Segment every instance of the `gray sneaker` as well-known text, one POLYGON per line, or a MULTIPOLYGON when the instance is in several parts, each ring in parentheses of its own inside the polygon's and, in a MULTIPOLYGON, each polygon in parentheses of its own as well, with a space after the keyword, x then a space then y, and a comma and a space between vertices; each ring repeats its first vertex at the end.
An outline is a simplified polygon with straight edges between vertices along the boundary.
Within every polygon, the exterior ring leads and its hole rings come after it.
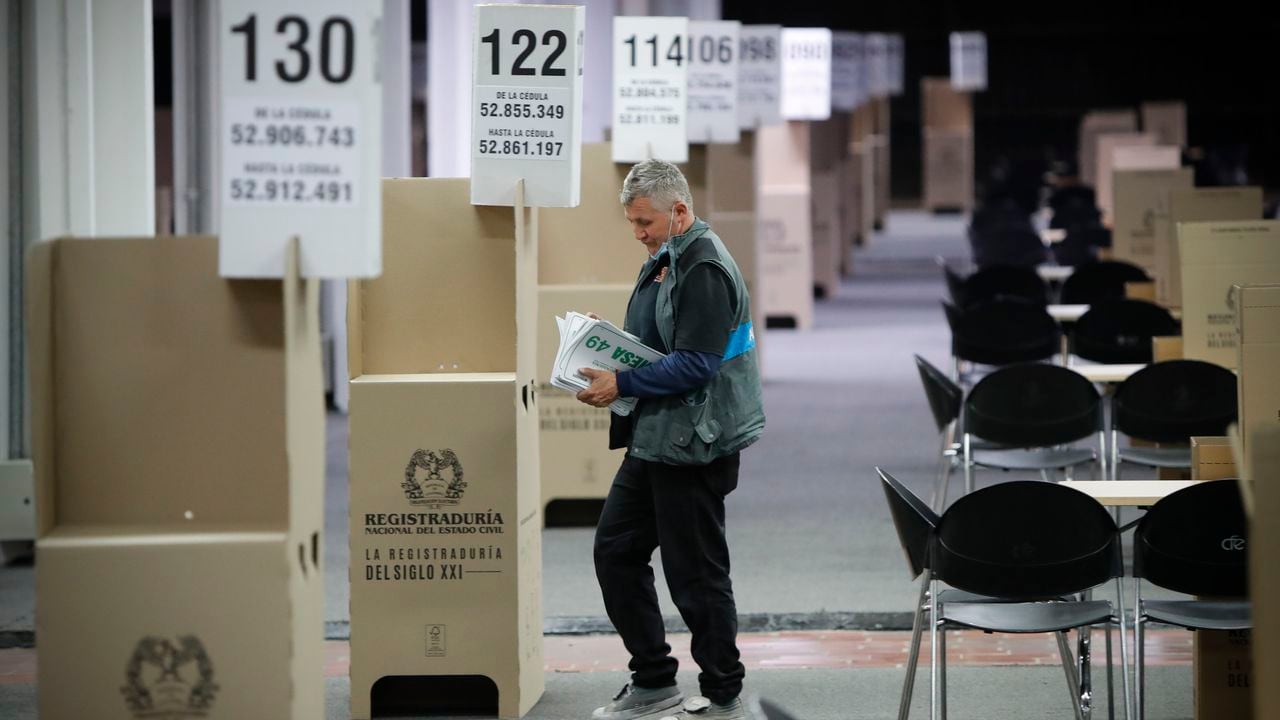
POLYGON ((662 713, 680 705, 683 696, 677 686, 652 689, 638 687, 627 683, 608 705, 596 709, 592 716, 592 720, 637 720, 648 717, 659 717, 662 713))
POLYGON ((747 720, 747 715, 741 699, 736 698, 729 703, 724 705, 713 704, 707 697, 695 696, 684 702, 680 711, 673 715, 662 717, 661 720, 747 720))

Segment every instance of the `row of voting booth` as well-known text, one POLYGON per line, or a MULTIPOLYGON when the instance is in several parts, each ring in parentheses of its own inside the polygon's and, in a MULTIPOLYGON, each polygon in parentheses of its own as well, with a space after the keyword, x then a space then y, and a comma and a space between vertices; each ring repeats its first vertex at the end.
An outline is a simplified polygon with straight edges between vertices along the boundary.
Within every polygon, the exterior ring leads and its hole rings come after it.
MULTIPOLYGON (((889 97, 902 87, 900 39, 775 26, 697 25, 683 18, 616 18, 612 141, 581 142, 584 9, 576 6, 486 5, 476 7, 471 178, 380 179, 376 102, 378 87, 373 48, 360 39, 349 73, 277 79, 253 70, 224 87, 222 235, 209 237, 53 240, 40 243, 28 260, 28 317, 37 494, 39 705, 44 718, 315 718, 323 715, 324 418, 317 278, 338 277, 348 281, 350 682, 352 718, 427 712, 524 716, 544 693, 541 535, 550 502, 603 499, 622 457, 607 448, 608 413, 548 385, 558 341, 554 318, 568 311, 593 312, 620 323, 645 254, 625 219, 617 194, 632 163, 655 156, 678 163, 690 181, 695 211, 721 235, 749 284, 759 347, 769 347, 765 327, 810 328, 815 297, 831 297, 851 268, 851 249, 886 222, 889 178, 889 97), (341 127, 303 127, 317 142, 266 145, 235 140, 281 118, 328 118, 341 127), (740 105, 724 94, 727 76, 740 78, 740 105), (530 52, 511 52, 515 38, 533 38, 530 52)), ((1279 226, 1262 221, 1257 189, 1194 190, 1177 168, 1135 169, 1113 169, 1117 254, 1140 255, 1187 318, 1186 354, 1238 366, 1250 390, 1241 407, 1245 433, 1276 418, 1277 290, 1253 284, 1280 284, 1279 226)), ((925 79, 927 205, 967 208, 972 199, 972 91, 985 85, 984 43, 952 39, 966 82, 925 79)), ((339 12, 358 38, 376 37, 377 8, 318 3, 298 20, 330 23, 339 12)), ((243 60, 247 4, 224 0, 219 21, 226 69, 243 60)), ((1250 439, 1257 478, 1276 461, 1250 439)), ((1259 509, 1277 506, 1271 488, 1259 482, 1254 499, 1259 509)), ((1258 632, 1271 638, 1278 620, 1258 610, 1258 632)))

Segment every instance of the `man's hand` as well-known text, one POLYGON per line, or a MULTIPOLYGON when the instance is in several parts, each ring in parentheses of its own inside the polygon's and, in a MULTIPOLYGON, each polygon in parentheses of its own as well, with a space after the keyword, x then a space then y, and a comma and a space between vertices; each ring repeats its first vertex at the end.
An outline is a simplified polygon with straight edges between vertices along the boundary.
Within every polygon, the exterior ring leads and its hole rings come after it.
POLYGON ((607 407, 619 397, 615 373, 591 368, 582 368, 577 372, 580 376, 591 381, 591 386, 587 389, 579 392, 576 397, 583 403, 597 407, 607 407))

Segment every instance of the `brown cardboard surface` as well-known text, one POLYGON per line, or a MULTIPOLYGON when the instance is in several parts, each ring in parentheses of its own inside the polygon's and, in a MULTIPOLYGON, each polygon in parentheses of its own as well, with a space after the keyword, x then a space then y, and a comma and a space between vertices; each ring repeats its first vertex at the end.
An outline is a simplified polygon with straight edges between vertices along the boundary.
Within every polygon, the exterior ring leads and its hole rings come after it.
POLYGON ((1183 341, 1182 336, 1153 337, 1153 362, 1162 362, 1168 360, 1183 359, 1183 341))
POLYGON ((1238 367, 1239 383, 1239 423, 1243 448, 1247 454, 1254 435, 1264 427, 1280 428, 1280 285, 1251 285, 1235 288, 1234 302, 1239 343, 1238 367))
POLYGON ((1140 107, 1143 131, 1155 134, 1160 145, 1187 146, 1187 131, 1186 106, 1184 102, 1176 101, 1167 102, 1144 102, 1140 107))
POLYGON ((1195 720, 1248 720, 1252 717, 1251 686, 1255 677, 1251 664, 1251 631, 1217 631, 1201 630, 1193 634, 1193 679, 1195 690, 1195 720))
MULTIPOLYGON (((1098 158, 1096 194, 1097 203, 1105 221, 1110 222, 1114 212, 1114 204, 1112 176, 1117 164, 1116 150, 1136 146, 1154 146, 1156 141, 1154 135, 1138 133, 1109 133, 1098 136, 1097 158, 1098 158)), ((1148 169, 1128 167, 1127 169, 1148 169)))
POLYGON ((789 318, 800 329, 811 327, 813 319, 813 271, 811 210, 809 192, 766 192, 762 194, 759 219, 760 237, 760 281, 763 288, 763 311, 767 318, 789 318))
POLYGON ((1232 445, 1229 436, 1194 436, 1190 438, 1191 450, 1191 480, 1215 480, 1239 477, 1235 463, 1232 445))
POLYGON ((1229 223, 1181 223, 1179 229, 1183 284, 1183 324, 1184 350, 1187 358, 1204 360, 1234 369, 1238 362, 1238 345, 1235 310, 1229 305, 1232 285, 1269 284, 1280 283, 1280 221, 1260 221, 1229 223))
POLYGON ((809 189, 810 175, 810 159, 809 122, 790 121, 778 125, 761 127, 757 133, 758 168, 760 193, 776 192, 807 193, 809 189))
POLYGON ((880 97, 872 101, 875 112, 875 130, 873 146, 874 169, 871 174, 874 178, 874 223, 883 226, 886 222, 891 191, 891 103, 889 97, 880 97))
POLYGON ((324 716, 322 623, 298 628, 299 605, 307 605, 303 614, 320 618, 323 602, 323 579, 309 545, 297 546, 282 531, 124 535, 88 538, 57 532, 39 542, 37 631, 41 640, 37 687, 41 718, 69 719, 136 720, 123 691, 131 686, 150 692, 157 704, 154 710, 175 710, 173 717, 197 717, 191 694, 204 680, 214 687, 208 707, 197 715, 212 719, 281 718, 310 719, 324 716), (167 680, 162 673, 170 656, 153 654, 167 647, 187 654, 172 668, 178 673, 167 680), (290 593, 289 584, 303 591, 290 593))
POLYGON ((1137 130, 1137 114, 1132 110, 1100 110, 1086 113, 1081 120, 1079 135, 1079 176, 1084 183, 1096 189, 1098 184, 1098 136, 1108 133, 1129 133, 1137 130))
POLYGON ((834 170, 813 173, 811 184, 813 261, 813 284, 815 292, 824 298, 833 297, 838 292, 840 280, 841 256, 844 246, 841 235, 839 206, 839 171, 834 170))
POLYGON ((765 319, 762 290, 760 232, 756 213, 725 213, 716 214, 707 221, 720 238, 738 266, 746 283, 752 311, 752 318, 755 329, 757 347, 763 347, 765 332, 765 319))
POLYGON ((757 199, 756 145, 754 131, 743 131, 739 142, 735 144, 715 144, 707 146, 707 185, 705 198, 694 198, 707 216, 723 213, 755 212, 757 199))
POLYGON ((1260 187, 1224 187, 1175 190, 1170 190, 1169 219, 1172 230, 1158 233, 1161 238, 1169 238, 1168 246, 1157 246, 1157 296, 1161 304, 1167 307, 1181 307, 1183 279, 1180 272, 1179 247, 1177 240, 1178 227, 1181 223, 1219 221, 1244 221, 1257 220, 1262 217, 1262 191, 1260 187))
POLYGON ((1155 302, 1155 283, 1152 281, 1139 281, 1137 282, 1127 282, 1124 284, 1125 290, 1125 297, 1131 299, 1139 299, 1151 302, 1155 302))
POLYGON ((923 113, 922 126, 927 130, 946 130, 972 133, 973 123, 972 99, 970 94, 958 91, 952 88, 950 78, 934 77, 921 78, 921 92, 923 113))
POLYGON ((608 432, 610 424, 610 411, 606 408, 596 408, 580 402, 572 395, 549 387, 541 393, 539 401, 542 496, 543 505, 554 499, 604 499, 626 451, 608 449, 608 432))
MULTIPOLYGON (((1194 187, 1193 171, 1190 167, 1173 170, 1124 170, 1115 172, 1113 178, 1114 214, 1112 226, 1113 250, 1114 257, 1142 267, 1154 279, 1162 270, 1157 258, 1157 248, 1168 247, 1173 241, 1168 237, 1160 237, 1161 233, 1167 235, 1174 230, 1169 221, 1169 194, 1171 190, 1190 190, 1194 187)), ((1155 300, 1154 289, 1151 300, 1155 300)))
POLYGON ((352 378, 364 374, 510 372, 516 370, 516 274, 515 213, 511 207, 471 206, 468 179, 413 178, 383 180, 383 273, 379 278, 352 282, 348 287, 349 371, 352 378))
POLYGON ((371 690, 380 677, 392 675, 484 675, 499 688, 499 715, 505 719, 522 716, 542 693, 541 516, 535 468, 521 455, 520 446, 537 446, 537 404, 512 373, 363 376, 351 382, 350 420, 351 572, 351 717, 369 719, 371 690), (405 482, 411 474, 421 493, 405 482))
MULTIPOLYGON (((582 146, 582 202, 577 208, 540 208, 538 283, 543 285, 634 282, 634 273, 646 256, 645 248, 634 236, 624 214, 619 197, 623 182, 632 165, 612 163, 610 143, 587 143, 582 146)), ((701 198, 694 194, 695 212, 699 211, 701 198)))
POLYGON ((973 136, 971 131, 932 130, 926 127, 924 137, 924 204, 927 209, 967 209, 972 207, 974 200, 974 159, 973 136))
POLYGON ((862 179, 861 156, 854 148, 853 142, 841 158, 839 166, 840 195, 843 201, 838 204, 844 248, 841 255, 842 263, 841 271, 846 276, 852 275, 853 270, 852 260, 854 247, 865 240, 860 237, 862 222, 862 203, 856 201, 862 194, 862 179))
POLYGON ((833 113, 833 117, 827 120, 810 122, 809 145, 809 161, 811 176, 825 175, 834 171, 838 164, 841 152, 849 144, 849 117, 847 113, 833 113))
MULTIPOLYGON (((1280 684, 1270 680, 1280 676, 1280 566, 1274 559, 1280 551, 1280 524, 1268 521, 1250 522, 1249 552, 1250 558, 1250 590, 1254 628, 1253 659, 1253 677, 1267 681, 1253 683, 1254 717, 1260 719, 1276 717, 1280 709, 1280 684)), ((1245 508, 1252 509, 1252 518, 1274 518, 1280 515, 1280 479, 1280 427, 1262 425, 1257 427, 1248 441, 1246 472, 1252 491, 1245 508)))

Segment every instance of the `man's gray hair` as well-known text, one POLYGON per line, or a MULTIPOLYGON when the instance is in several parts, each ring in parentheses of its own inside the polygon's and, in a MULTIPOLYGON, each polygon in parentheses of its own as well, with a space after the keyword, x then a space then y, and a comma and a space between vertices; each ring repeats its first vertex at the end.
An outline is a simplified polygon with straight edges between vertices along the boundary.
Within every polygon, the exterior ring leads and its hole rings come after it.
POLYGON ((650 159, 637 164, 632 168, 624 180, 620 196, 622 206, 630 206, 636 198, 648 198, 656 210, 667 211, 678 201, 684 202, 692 213, 693 203, 690 189, 687 180, 679 168, 672 163, 656 159, 650 159))

